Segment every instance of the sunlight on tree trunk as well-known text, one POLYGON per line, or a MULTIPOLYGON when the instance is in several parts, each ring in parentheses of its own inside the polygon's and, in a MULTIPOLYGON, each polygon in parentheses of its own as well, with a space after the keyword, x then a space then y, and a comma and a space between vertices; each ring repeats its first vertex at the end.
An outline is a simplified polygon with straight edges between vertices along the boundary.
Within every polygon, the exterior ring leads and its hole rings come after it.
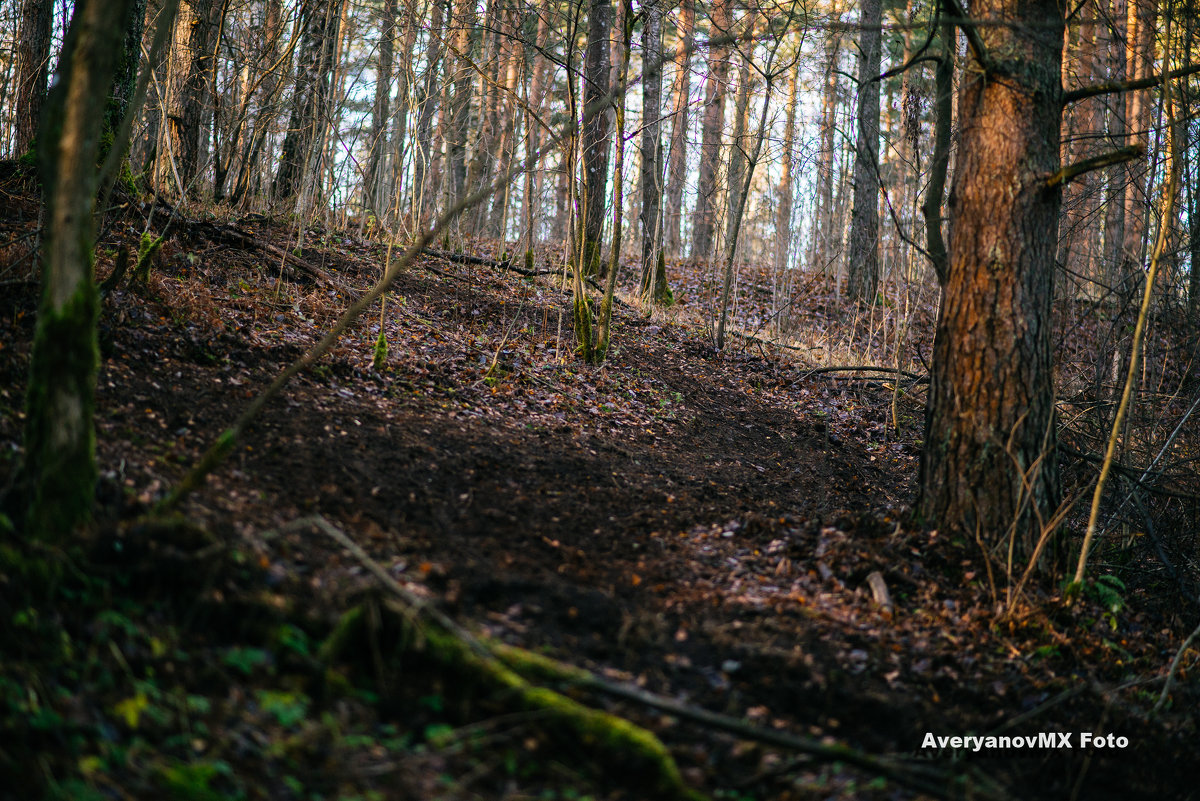
POLYGON ((93 206, 98 184, 101 127, 131 3, 79 0, 65 44, 56 85, 49 99, 50 108, 40 135, 44 142, 42 165, 47 206, 43 290, 34 341, 26 406, 24 479, 30 493, 26 525, 33 536, 59 540, 90 516, 96 476, 93 410, 98 357, 96 325, 98 305, 92 270, 93 206))
POLYGON ((958 115, 961 135, 950 213, 949 271, 937 327, 920 478, 920 511, 929 523, 975 535, 1003 562, 1028 556, 1059 501, 1050 316, 1060 189, 1046 189, 1046 181, 1058 170, 1061 103, 1060 64, 1064 24, 1061 7, 1051 0, 1020 4, 1013 0, 982 0, 971 5, 972 17, 998 23, 975 29, 987 50, 985 63, 973 48, 964 74, 958 115), (1017 20, 1036 21, 1030 25, 1014 24, 1017 20))

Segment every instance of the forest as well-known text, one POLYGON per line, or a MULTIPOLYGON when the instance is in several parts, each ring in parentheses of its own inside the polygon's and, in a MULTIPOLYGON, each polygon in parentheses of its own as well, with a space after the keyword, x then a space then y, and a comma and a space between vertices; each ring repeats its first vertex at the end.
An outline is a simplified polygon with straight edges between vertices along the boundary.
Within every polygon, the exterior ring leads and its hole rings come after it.
POLYGON ((56 0, 0 0, 0 799, 209 801, 1007 799, 1195 799, 1200 654, 1200 50, 1197 0, 56 0))

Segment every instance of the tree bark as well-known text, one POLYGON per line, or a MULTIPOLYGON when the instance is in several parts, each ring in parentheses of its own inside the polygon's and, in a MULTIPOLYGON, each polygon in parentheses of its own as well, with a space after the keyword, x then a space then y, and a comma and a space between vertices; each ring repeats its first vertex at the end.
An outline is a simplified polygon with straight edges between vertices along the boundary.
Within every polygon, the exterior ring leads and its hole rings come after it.
MULTIPOLYGON (((1129 165, 1122 163, 1105 169, 1105 186, 1104 247, 1102 268, 1105 282, 1110 286, 1115 285, 1123 273, 1125 228, 1125 206, 1124 197, 1129 165)), ((1117 93, 1109 96, 1106 105, 1107 148, 1112 151, 1127 144, 1126 93, 1117 93)), ((1102 32, 1108 54, 1108 81, 1126 80, 1126 53, 1121 45, 1122 39, 1110 26, 1102 26, 1102 32)), ((1127 17, 1126 0, 1111 0, 1111 18, 1124 24, 1127 17)))
POLYGON ((452 89, 452 97, 448 111, 448 124, 446 128, 447 159, 449 174, 449 207, 458 202, 467 190, 467 151, 470 132, 470 113, 475 74, 470 63, 472 44, 472 33, 475 27, 475 4, 470 0, 454 0, 454 9, 449 28, 451 47, 454 56, 453 63, 448 58, 447 67, 453 65, 453 73, 449 82, 452 89))
POLYGON ((40 130, 43 182, 46 206, 45 259, 42 297, 34 338, 26 402, 25 451, 21 483, 28 491, 26 530, 33 537, 61 541, 90 516, 97 475, 93 415, 95 385, 99 359, 97 337, 98 296, 93 277, 93 207, 98 186, 101 137, 114 75, 124 55, 122 36, 130 26, 131 0, 77 0, 44 124, 40 130))
POLYGON ((53 8, 53 0, 25 0, 22 7, 17 49, 16 146, 16 154, 23 154, 33 146, 40 120, 47 87, 53 8))
MULTIPOLYGON (((796 121, 799 92, 799 60, 790 68, 788 82, 788 101, 782 146, 780 181, 777 188, 778 204, 775 217, 775 231, 774 256, 776 272, 781 275, 789 266, 791 252, 794 191, 794 176, 796 121)), ((786 320, 781 320, 779 324, 780 330, 786 330, 787 326, 786 320)))
POLYGON ((825 45, 825 72, 823 78, 817 163, 815 207, 811 232, 808 265, 810 269, 824 269, 840 246, 840 234, 835 230, 834 185, 835 145, 835 130, 838 101, 837 63, 840 56, 840 40, 837 32, 829 31, 825 45))
MULTIPOLYGON (((1125 188, 1124 265, 1123 276, 1142 269, 1147 243, 1147 224, 1151 202, 1149 194, 1150 164, 1149 132, 1152 124, 1153 110, 1153 89, 1139 89, 1129 92, 1126 99, 1129 131, 1128 144, 1140 146, 1147 152, 1145 156, 1127 163, 1127 181, 1125 188)), ((1151 77, 1155 64, 1155 26, 1159 0, 1129 0, 1127 31, 1127 78, 1133 80, 1151 77)))
POLYGON ((586 274, 593 275, 601 272, 601 237, 607 192, 609 152, 611 148, 608 107, 604 100, 608 94, 611 68, 610 53, 613 9, 610 0, 590 0, 588 36, 584 68, 584 97, 581 136, 582 159, 583 199, 581 227, 583 246, 583 265, 586 274))
MULTIPOLYGON (((943 211, 945 183, 948 171, 953 121, 953 93, 955 46, 955 29, 951 24, 943 23, 940 28, 941 53, 935 69, 934 86, 934 145, 929 167, 930 173, 921 209, 926 229, 926 249, 938 283, 943 290, 948 279, 948 258, 943 231, 943 211)), ((942 13, 948 16, 949 10, 943 5, 942 13)))
POLYGON ((671 114, 672 125, 666 174, 666 185, 664 219, 664 251, 671 256, 681 256, 682 202, 687 170, 687 139, 691 80, 690 59, 694 44, 695 9, 693 0, 682 0, 679 13, 677 41, 674 61, 676 66, 671 114))
POLYGON ((272 197, 276 202, 292 200, 300 190, 303 177, 309 172, 314 156, 314 146, 319 147, 324 137, 325 121, 333 60, 334 40, 340 18, 340 3, 327 3, 316 0, 306 0, 301 11, 301 40, 289 126, 283 142, 280 164, 272 189, 272 197))
POLYGON ((643 5, 643 92, 642 103, 641 170, 640 174, 642 239, 641 256, 641 294, 645 302, 658 304, 667 302, 670 296, 661 251, 662 228, 661 209, 663 163, 661 135, 662 53, 662 22, 664 14, 663 0, 647 0, 643 5))
POLYGON ((410 17, 403 36, 399 67, 396 71, 397 84, 395 109, 393 113, 392 129, 390 139, 391 163, 385 181, 388 198, 381 201, 381 205, 389 210, 389 216, 394 222, 402 215, 404 186, 403 182, 408 143, 408 119, 411 108, 410 92, 413 75, 412 68, 413 55, 418 29, 417 20, 410 17))
MULTIPOLYGON (((1103 279, 1096 271, 1099 261, 1094 251, 1101 234, 1096 174, 1087 171, 1066 185, 1063 195, 1063 210, 1058 262, 1067 267, 1066 281, 1071 282, 1084 282, 1080 287, 1082 297, 1099 297, 1096 282, 1103 279)), ((1101 139, 1103 121, 1101 99, 1092 97, 1070 106, 1064 120, 1064 164, 1078 163, 1100 154, 1095 144, 1101 139)), ((1078 85, 1089 85, 1105 78, 1099 69, 1095 21, 1097 14, 1095 0, 1087 0, 1081 10, 1079 27, 1071 38, 1071 51, 1063 61, 1068 74, 1063 77, 1078 85)))
POLYGON ((986 546, 1019 561, 1031 555, 1042 526, 1050 519, 1059 501, 1050 323, 1059 190, 1046 188, 1046 179, 1059 168, 1063 10, 1057 0, 974 0, 971 17, 989 23, 974 29, 987 47, 986 66, 973 50, 963 76, 959 101, 960 146, 952 190, 949 272, 937 325, 925 439, 921 462, 919 510, 928 523, 978 536, 986 546))
POLYGON ((424 227, 435 206, 436 184, 435 172, 431 168, 434 156, 432 146, 433 130, 433 118, 438 102, 437 78, 442 54, 442 40, 444 21, 444 0, 433 0, 429 35, 426 52, 424 80, 417 99, 416 151, 414 156, 412 196, 412 209, 413 225, 420 229, 424 227))
POLYGON ((169 140, 169 146, 159 148, 158 155, 159 162, 155 169, 156 185, 160 192, 174 196, 178 190, 175 181, 175 172, 184 192, 191 192, 199 166, 201 120, 207 95, 206 83, 211 67, 209 44, 213 0, 180 0, 168 58, 166 108, 167 127, 163 133, 169 140))
POLYGON ((880 110, 880 91, 878 78, 881 61, 881 36, 882 8, 880 0, 862 0, 860 19, 861 28, 858 79, 857 128, 854 169, 854 197, 851 215, 849 250, 847 258, 849 296, 856 301, 870 303, 875 301, 879 280, 879 216, 879 170, 878 157, 880 110))
POLYGON ((388 201, 385 185, 385 155, 387 151, 387 136, 391 119, 391 88, 396 30, 396 0, 383 0, 379 10, 380 35, 376 67, 375 84, 367 162, 364 172, 364 193, 365 205, 377 216, 383 217, 388 201))
MULTIPOLYGON (((525 140, 524 145, 527 158, 541 151, 544 131, 537 119, 546 97, 546 70, 547 60, 539 55, 548 46, 549 34, 549 0, 541 0, 537 12, 537 23, 533 63, 526 96, 527 110, 525 117, 525 140)), ((529 164, 524 176, 522 218, 524 229, 524 249, 527 255, 527 260, 532 259, 532 251, 537 238, 535 218, 535 209, 541 201, 543 173, 540 169, 541 157, 529 164)))
POLYGON ((747 171, 749 150, 748 119, 751 93, 753 89, 750 74, 749 54, 743 54, 738 73, 738 81, 734 107, 734 129, 731 137, 726 181, 728 198, 727 203, 725 242, 734 241, 734 229, 740 222, 735 220, 734 210, 742 206, 744 189, 743 185, 747 171))
POLYGON ((714 44, 714 40, 720 40, 728 36, 732 27, 732 14, 730 0, 714 0, 711 10, 707 59, 708 73, 705 83, 705 97, 696 206, 693 221, 691 256, 697 259, 711 258, 716 222, 716 182, 724 123, 729 49, 728 44, 714 44))
MULTIPOLYGON (((511 169, 516 149, 517 127, 520 115, 517 106, 512 100, 518 93, 521 81, 521 74, 525 58, 525 47, 519 36, 514 36, 510 44, 512 51, 508 60, 504 86, 505 90, 499 110, 501 124, 497 149, 499 160, 495 175, 507 175, 511 169)), ((509 214, 509 201, 511 193, 511 182, 507 182, 494 194, 491 213, 487 227, 487 236, 503 241, 507 233, 507 221, 509 214)), ((513 11, 514 19, 508 28, 513 31, 518 31, 516 15, 513 11)))

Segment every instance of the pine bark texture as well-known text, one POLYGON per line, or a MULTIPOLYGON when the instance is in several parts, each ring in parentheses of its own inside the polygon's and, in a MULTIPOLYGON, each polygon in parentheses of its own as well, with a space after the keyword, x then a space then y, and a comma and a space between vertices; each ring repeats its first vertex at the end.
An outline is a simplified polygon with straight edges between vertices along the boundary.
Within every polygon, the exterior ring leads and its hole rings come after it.
POLYGON ((973 55, 963 73, 959 103, 960 144, 952 190, 949 271, 936 332, 924 451, 921 460, 919 509, 929 523, 981 537, 986 546, 1006 547, 1010 530, 1018 537, 1013 551, 1019 560, 1030 554, 1042 523, 1049 520, 1059 500, 1050 327, 1053 272, 1060 194, 1044 185, 1060 164, 1062 9, 1055 0, 975 0, 971 15, 990 24, 977 28, 989 52, 989 73, 973 55))
POLYGON ((881 61, 881 36, 882 6, 880 0, 862 0, 860 20, 861 27, 858 78, 857 128, 854 169, 854 197, 852 206, 848 257, 848 292, 851 298, 863 302, 874 302, 879 281, 879 177, 878 154, 880 115, 880 91, 878 78, 881 61))

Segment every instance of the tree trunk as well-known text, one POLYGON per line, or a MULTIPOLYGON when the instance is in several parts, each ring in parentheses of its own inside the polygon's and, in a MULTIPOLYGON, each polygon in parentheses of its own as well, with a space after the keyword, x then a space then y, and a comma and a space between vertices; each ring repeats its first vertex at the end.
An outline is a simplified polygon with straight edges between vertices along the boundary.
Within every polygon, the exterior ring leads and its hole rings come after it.
POLYGON ((159 148, 158 156, 159 162, 155 169, 156 185, 161 193, 175 195, 180 189, 187 194, 194 190, 193 181, 199 168, 201 120, 207 95, 206 83, 211 66, 209 43, 213 0, 180 0, 168 58, 166 105, 167 126, 163 134, 167 139, 167 146, 159 148), (180 185, 176 186, 176 174, 180 185))
POLYGON ((258 62, 276 68, 273 73, 264 77, 257 111, 251 132, 245 139, 231 198, 233 204, 238 205, 257 191, 261 155, 269 132, 278 114, 278 103, 284 81, 281 76, 284 66, 276 64, 280 57, 280 42, 283 30, 282 0, 267 0, 264 4, 262 32, 258 48, 258 62))
MULTIPOLYGON (((1124 197, 1129 165, 1122 163, 1105 169, 1105 198, 1103 270, 1105 282, 1111 287, 1117 284, 1124 272, 1125 206, 1124 197)), ((1106 114, 1107 146, 1110 151, 1127 145, 1126 93, 1117 93, 1106 97, 1106 114)), ((1126 54, 1121 46, 1121 38, 1107 25, 1101 27, 1108 54, 1108 81, 1121 81, 1126 79, 1126 54)), ((1111 0, 1111 18, 1124 22, 1127 18, 1126 0, 1111 0)))
POLYGON ((470 0, 454 0, 454 9, 450 25, 450 46, 454 57, 453 62, 447 59, 447 67, 453 65, 453 73, 449 81, 452 92, 452 97, 448 111, 448 123, 445 127, 449 176, 449 207, 458 202, 467 190, 467 150, 470 132, 470 112, 475 73, 471 65, 472 33, 475 27, 475 4, 470 0))
POLYGON ((16 45, 18 69, 17 76, 16 119, 16 154, 23 154, 33 146, 41 116, 41 111, 46 94, 51 37, 51 24, 53 13, 53 0, 25 0, 22 6, 19 34, 16 45))
MULTIPOLYGON (((1100 238, 1098 191, 1095 172, 1087 172, 1074 179, 1064 188, 1058 262, 1067 268, 1065 279, 1068 283, 1077 284, 1082 297, 1099 297, 1100 292, 1094 282, 1102 279, 1096 271, 1099 261, 1094 250, 1100 238)), ((1069 107, 1064 120, 1064 163, 1076 163, 1100 154, 1096 146, 1102 135, 1102 106, 1100 98, 1089 98, 1069 107)), ((1082 9, 1080 25, 1072 38, 1072 51, 1064 60, 1065 69, 1064 84, 1088 85, 1105 79, 1099 68, 1096 44, 1096 0, 1088 0, 1082 9)))
POLYGON ((410 92, 413 73, 411 68, 418 27, 417 20, 409 18, 402 42, 401 54, 399 67, 396 71, 397 80, 396 105, 393 115, 392 129, 390 142, 391 156, 391 165, 386 182, 389 197, 381 201, 381 205, 389 210, 389 216, 394 222, 398 220, 402 212, 402 194, 404 190, 403 182, 408 134, 408 120, 410 109, 410 92))
POLYGON ((841 240, 834 229, 835 221, 833 188, 834 184, 835 131, 838 100, 837 64, 840 51, 840 41, 836 32, 830 31, 827 35, 825 50, 825 72, 823 80, 819 136, 815 207, 811 232, 808 262, 809 269, 819 268, 824 270, 838 248, 834 243, 841 240))
MULTIPOLYGON (((1145 156, 1128 163, 1128 181, 1125 186, 1124 269, 1121 277, 1142 270, 1147 242, 1147 224, 1151 203, 1148 182, 1152 178, 1149 167, 1152 156, 1149 151, 1149 136, 1153 115, 1153 89, 1139 89, 1128 93, 1126 101, 1128 110, 1127 121, 1130 131, 1129 144, 1141 146, 1146 152, 1145 156)), ((1153 74, 1155 63, 1155 26, 1159 0, 1129 0, 1127 31, 1127 77, 1133 80, 1148 78, 1153 74)))
MULTIPOLYGON (((948 171, 953 123, 953 94, 955 46, 955 29, 950 23, 943 23, 940 28, 941 53, 935 68, 934 89, 934 145, 929 167, 930 173, 921 209, 926 229, 926 249, 938 283, 943 289, 948 279, 948 258, 943 231, 943 207, 945 183, 948 171)), ((943 2, 942 14, 948 16, 949 10, 943 2)))
MULTIPOLYGON (((521 81, 521 73, 525 58, 525 46, 519 37, 514 37, 510 45, 513 49, 508 61, 502 100, 499 111, 502 120, 497 148, 499 159, 496 171, 497 176, 509 175, 516 149, 517 127, 519 116, 517 105, 511 99, 517 97, 521 81)), ((503 241, 506 239, 511 182, 506 181, 493 197, 492 209, 486 232, 489 237, 503 241)), ((515 19, 510 25, 510 30, 517 30, 515 19)))
POLYGON ((536 118, 540 113, 546 94, 545 75, 547 60, 539 55, 548 46, 549 32, 549 0, 541 0, 537 13, 538 19, 535 43, 535 50, 526 100, 528 108, 525 117, 525 150, 527 159, 534 153, 540 156, 528 164, 524 179, 522 218, 525 234, 524 248, 528 259, 532 259, 532 250, 537 238, 535 219, 535 209, 541 201, 543 172, 539 169, 541 162, 540 154, 544 132, 536 118))
POLYGON ((98 298, 93 278, 93 207, 97 190, 102 131, 114 75, 123 56, 122 37, 130 25, 131 0, 77 0, 44 124, 40 130, 43 183, 46 203, 45 260, 42 297, 34 339, 26 401, 25 452, 21 483, 28 490, 27 532, 34 537, 61 541, 90 516, 96 478, 93 404, 99 357, 97 339, 98 298))
MULTIPOLYGON (((775 270, 780 275, 788 269, 791 251, 794 192, 794 175, 796 122, 799 80, 799 64, 798 59, 790 68, 788 82, 788 101, 782 146, 780 181, 777 188, 778 204, 775 217, 775 234, 774 250, 775 270)), ((779 324, 780 330, 787 330, 786 320, 780 320, 779 324)))
POLYGON ((396 0, 384 0, 379 9, 380 34, 367 162, 364 172, 364 198, 366 207, 379 217, 383 216, 388 201, 385 190, 384 171, 388 129, 391 118, 391 88, 396 30, 396 0))
POLYGON ((671 116, 672 128, 666 174, 666 191, 664 217, 664 251, 671 256, 681 256, 682 201, 687 171, 687 140, 691 78, 690 59, 694 44, 695 11, 694 0, 681 0, 679 13, 677 42, 674 61, 676 66, 671 116))
POLYGON ((586 275, 594 275, 601 271, 601 237, 604 216, 610 145, 608 103, 606 99, 610 89, 610 52, 613 10, 610 0, 590 0, 588 37, 584 68, 584 97, 581 136, 582 159, 583 201, 581 226, 583 246, 583 264, 586 275))
POLYGON ((1062 7, 1054 0, 974 0, 971 17, 989 23, 974 29, 985 43, 990 63, 985 67, 973 51, 963 75, 959 105, 960 144, 952 190, 949 274, 937 324, 925 440, 921 464, 919 509, 927 522, 980 537, 988 548, 1022 561, 1031 555, 1042 526, 1050 520, 1059 500, 1050 322, 1059 191, 1046 189, 1046 179, 1058 170, 1061 115, 1061 58, 1064 24, 1062 7))
POLYGON ((749 155, 748 117, 751 93, 753 89, 750 74, 749 55, 744 54, 738 73, 738 86, 735 98, 734 129, 731 138, 726 182, 728 196, 727 207, 725 241, 730 242, 734 241, 735 216, 733 211, 742 205, 745 180, 749 155))
POLYGON ((412 198, 413 226, 423 229, 435 205, 436 191, 436 174, 431 168, 434 156, 432 146, 434 114, 436 110, 439 97, 437 79, 442 52, 442 42, 444 19, 444 0, 433 0, 433 4, 426 55, 426 66, 423 83, 417 98, 418 113, 416 131, 416 151, 414 155, 412 198))
POLYGON ((664 14, 663 0, 648 0, 643 5, 644 14, 642 40, 643 48, 642 113, 643 121, 640 147, 641 157, 641 170, 640 174, 642 239, 641 256, 641 295, 645 302, 658 304, 668 302, 670 295, 661 254, 662 226, 661 209, 663 160, 661 134, 662 54, 662 22, 664 14))
POLYGON ((279 169, 275 177, 271 196, 276 202, 292 200, 301 189, 303 179, 311 170, 315 147, 320 147, 324 137, 327 100, 331 91, 330 74, 332 66, 335 34, 338 26, 341 4, 306 0, 300 12, 302 19, 300 53, 297 66, 290 121, 283 143, 279 169))
POLYGON ((724 121, 729 48, 727 44, 714 44, 714 40, 721 40, 728 36, 732 27, 732 16, 730 0, 714 0, 711 10, 707 60, 709 69, 705 84, 705 100, 702 126, 696 209, 693 218, 691 257, 705 260, 711 257, 716 223, 716 183, 724 121))
POLYGON ((881 61, 881 33, 882 9, 880 0, 862 0, 860 22, 861 27, 858 78, 857 129, 854 168, 854 197, 851 215, 849 250, 847 255, 848 295, 856 301, 870 303, 875 302, 879 279, 879 170, 878 155, 880 112, 880 91, 878 78, 881 61))
MULTIPOLYGON (((499 127, 499 110, 503 91, 500 83, 505 69, 506 51, 502 40, 504 15, 497 0, 489 0, 483 26, 484 48, 476 75, 479 83, 478 96, 478 115, 470 130, 474 132, 466 181, 466 194, 475 193, 491 180, 495 160, 494 156, 499 127)), ((478 236, 482 233, 488 210, 488 198, 476 204, 464 213, 471 233, 478 236)))

